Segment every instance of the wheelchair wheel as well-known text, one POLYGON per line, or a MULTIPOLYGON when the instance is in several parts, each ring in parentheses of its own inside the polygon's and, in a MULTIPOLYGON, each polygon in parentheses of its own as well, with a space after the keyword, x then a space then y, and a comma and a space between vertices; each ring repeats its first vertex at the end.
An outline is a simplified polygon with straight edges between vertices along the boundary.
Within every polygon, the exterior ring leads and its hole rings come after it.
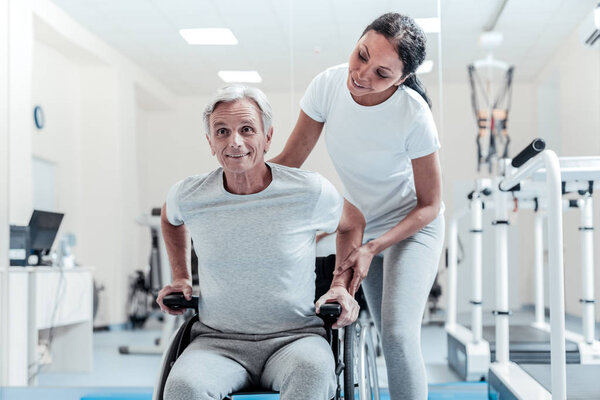
POLYGON ((358 367, 358 388, 360 400, 379 400, 380 398, 376 361, 376 351, 371 334, 372 330, 371 324, 366 324, 361 326, 358 344, 358 349, 355 354, 355 362, 358 367))
POLYGON ((355 400, 358 393, 358 365, 357 361, 360 339, 361 325, 359 320, 348 326, 344 330, 344 342, 343 361, 345 366, 344 371, 344 400, 355 400))

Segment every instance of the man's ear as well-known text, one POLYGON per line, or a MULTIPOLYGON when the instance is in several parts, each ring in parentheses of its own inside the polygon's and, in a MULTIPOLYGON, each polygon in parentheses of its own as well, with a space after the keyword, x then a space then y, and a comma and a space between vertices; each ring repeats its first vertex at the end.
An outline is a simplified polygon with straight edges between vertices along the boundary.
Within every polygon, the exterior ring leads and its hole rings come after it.
POLYGON ((270 148, 271 143, 274 130, 272 126, 271 126, 268 131, 266 137, 265 149, 264 152, 267 153, 270 148))
POLYGON ((210 138, 210 134, 207 134, 205 135, 211 149, 211 153, 214 157, 216 153, 214 149, 210 138))

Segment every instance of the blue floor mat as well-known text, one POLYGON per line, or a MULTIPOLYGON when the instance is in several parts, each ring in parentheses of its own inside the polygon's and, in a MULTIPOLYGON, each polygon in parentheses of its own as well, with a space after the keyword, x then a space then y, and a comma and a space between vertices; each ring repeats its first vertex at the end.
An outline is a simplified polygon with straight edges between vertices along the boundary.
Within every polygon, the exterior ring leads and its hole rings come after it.
POLYGON ((152 388, 117 388, 95 387, 73 387, 69 388, 63 387, 0 387, 0 400, 36 400, 40 399, 47 400, 152 400, 152 388))
POLYGON ((115 393, 113 394, 105 394, 87 395, 81 398, 81 400, 152 400, 152 394, 131 394, 115 393))
POLYGON ((488 386, 487 382, 454 382, 456 383, 433 384, 429 386, 429 393, 428 400, 447 400, 451 399, 472 400, 488 400, 488 386))
MULTIPOLYGON (((435 384, 429 385, 429 393, 428 400, 488 400, 488 388, 486 382, 467 383, 465 382, 455 382, 457 383, 439 384, 435 384)), ((232 400, 275 400, 279 398, 279 395, 246 395, 242 396, 235 396, 232 400)), ((380 400, 390 400, 389 392, 387 389, 382 389, 380 393, 380 400)))
MULTIPOLYGON (((39 399, 52 400, 152 400, 152 388, 146 388, 52 388, 34 388, 0 388, 0 394, 6 395, 5 399, 16 400, 39 399)), ((428 400, 487 400, 487 383, 483 382, 472 383, 458 382, 457 383, 437 384, 429 385, 429 393, 428 400)), ((272 395, 247 395, 235 396, 232 400, 275 400, 280 398, 278 394, 272 395)), ((390 400, 389 393, 387 389, 381 389, 381 400, 390 400)))

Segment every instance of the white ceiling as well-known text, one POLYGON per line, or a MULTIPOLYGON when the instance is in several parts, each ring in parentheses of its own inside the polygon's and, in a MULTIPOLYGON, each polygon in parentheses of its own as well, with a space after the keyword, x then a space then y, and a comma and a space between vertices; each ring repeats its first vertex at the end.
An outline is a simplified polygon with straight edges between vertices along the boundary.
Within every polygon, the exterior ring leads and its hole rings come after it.
MULTIPOLYGON (((216 76, 219 70, 255 69, 262 75, 264 81, 257 85, 267 92, 302 92, 316 74, 327 67, 345 62, 361 32, 372 19, 387 11, 401 12, 416 18, 437 16, 437 0, 394 1, 390 0, 52 0, 85 27, 159 79, 176 93, 182 95, 210 94, 224 83, 216 76), (229 27, 239 40, 238 46, 190 46, 178 34, 180 28, 229 27)), ((495 52, 495 56, 515 66, 515 79, 525 81, 533 78, 565 37, 579 25, 596 4, 597 0, 509 0, 496 26, 504 35, 503 45, 495 52)), ((441 0, 442 34, 428 34, 428 58, 436 62, 432 73, 421 76, 427 85, 436 85, 438 78, 438 47, 442 42, 444 81, 466 81, 466 64, 485 55, 477 46, 477 39, 501 0, 441 0)))

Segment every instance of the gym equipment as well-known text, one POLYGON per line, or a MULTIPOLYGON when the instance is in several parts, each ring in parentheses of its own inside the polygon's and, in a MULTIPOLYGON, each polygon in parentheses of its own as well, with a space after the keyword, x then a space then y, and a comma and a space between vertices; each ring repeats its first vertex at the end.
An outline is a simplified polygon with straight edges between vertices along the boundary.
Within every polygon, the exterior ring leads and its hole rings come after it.
MULTIPOLYGON (((471 101, 478 128, 476 140, 477 146, 477 171, 480 171, 481 164, 486 163, 491 174, 493 162, 497 156, 497 147, 502 144, 504 145, 501 158, 507 158, 510 138, 507 132, 508 115, 511 103, 512 83, 514 68, 499 60, 495 60, 490 52, 485 59, 475 61, 467 67, 471 92, 471 101), (485 149, 484 137, 489 136, 489 143, 485 149)), ((502 39, 496 31, 496 39, 483 44, 490 50, 500 44, 502 39)))
MULTIPOLYGON (((564 160, 565 170, 561 181, 561 164, 555 153, 550 150, 544 150, 515 170, 511 170, 507 163, 503 161, 505 177, 496 179, 499 189, 496 193, 495 200, 497 204, 505 204, 510 189, 532 177, 545 181, 548 210, 549 269, 550 303, 551 365, 525 364, 518 365, 509 360, 508 299, 507 230, 506 224, 497 224, 496 255, 497 259, 496 340, 496 360, 491 366, 489 372, 489 398, 516 399, 546 399, 563 400, 567 398, 574 399, 600 399, 600 385, 597 380, 600 373, 600 364, 570 364, 567 369, 566 358, 564 303, 564 287, 562 207, 561 195, 565 186, 563 179, 577 179, 593 175, 600 180, 600 170, 596 164, 586 167, 580 166, 569 173, 568 161, 564 160)), ((507 209, 503 207, 496 207, 496 221, 507 221, 507 209)))
MULTIPOLYGON (((496 338, 494 326, 481 326, 481 219, 482 207, 489 208, 498 207, 493 202, 486 200, 482 194, 490 195, 492 185, 489 180, 479 180, 477 189, 469 195, 472 221, 471 227, 473 259, 472 317, 471 328, 456 324, 456 255, 457 221, 466 214, 467 210, 456 213, 451 221, 449 233, 449 285, 448 318, 446 326, 448 337, 448 358, 450 366, 465 380, 476 380, 485 379, 487 372, 487 365, 496 358, 496 338)), ((510 325, 510 360, 519 363, 550 363, 550 326, 545 322, 544 309, 543 272, 543 226, 545 199, 539 188, 541 174, 536 182, 527 182, 513 189, 512 199, 507 199, 504 209, 512 208, 516 203, 520 208, 535 209, 535 269, 535 321, 529 325, 510 325)), ((584 308, 583 327, 584 336, 566 331, 566 363, 600 364, 600 343, 593 338, 594 313, 593 274, 592 224, 591 201, 592 183, 584 182, 578 183, 567 176, 563 179, 563 193, 577 191, 583 199, 577 200, 562 200, 562 208, 565 210, 578 208, 582 214, 582 228, 580 232, 582 239, 582 276, 583 284, 582 303, 584 308)), ((539 142, 534 141, 526 150, 532 154, 544 148, 539 142)), ((525 163, 523 154, 513 160, 512 165, 521 166, 525 163)), ((562 165, 569 159, 559 159, 562 165)), ((503 223, 495 223, 497 227, 503 223)))
MULTIPOLYGON (((171 271, 164 241, 162 235, 160 217, 161 208, 153 208, 151 215, 145 214, 137 218, 136 222, 141 225, 150 227, 152 242, 150 261, 150 269, 147 279, 143 272, 138 272, 132 283, 134 286, 129 298, 130 318, 132 324, 142 325, 154 307, 156 296, 164 284, 171 281, 171 271)), ((182 322, 182 319, 172 315, 160 314, 163 319, 160 338, 156 340, 154 345, 148 346, 119 346, 119 354, 162 354, 172 334, 182 322)))

